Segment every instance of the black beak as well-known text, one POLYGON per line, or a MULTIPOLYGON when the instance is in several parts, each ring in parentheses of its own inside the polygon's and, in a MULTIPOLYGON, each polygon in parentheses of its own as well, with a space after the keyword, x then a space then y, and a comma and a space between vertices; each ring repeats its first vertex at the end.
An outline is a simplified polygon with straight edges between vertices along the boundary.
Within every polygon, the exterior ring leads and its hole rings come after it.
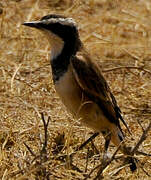
POLYGON ((26 22, 21 25, 23 25, 36 28, 40 29, 42 24, 41 21, 33 21, 29 22, 26 22))

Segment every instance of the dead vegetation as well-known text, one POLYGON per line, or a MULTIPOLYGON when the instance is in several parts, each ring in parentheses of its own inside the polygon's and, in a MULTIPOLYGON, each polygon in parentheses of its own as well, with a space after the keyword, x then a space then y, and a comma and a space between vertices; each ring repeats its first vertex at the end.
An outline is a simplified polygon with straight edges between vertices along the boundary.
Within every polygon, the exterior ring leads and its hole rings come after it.
POLYGON ((127 145, 132 146, 132 153, 138 161, 138 170, 133 174, 127 169, 128 164, 123 164, 123 156, 115 147, 111 145, 109 151, 112 155, 108 166, 102 168, 101 176, 105 179, 150 179, 151 169, 151 144, 150 139, 151 133, 150 129, 151 115, 151 25, 151 2, 148 0, 120 0, 122 1, 115 0, 111 1, 107 0, 79 0, 75 1, 71 0, 40 1, 36 0, 9 0, 1 0, 0 5, 0 109, 0 179, 90 179, 96 179, 103 152, 104 140, 101 135, 97 137, 80 151, 78 151, 70 158, 71 154, 76 151, 81 144, 92 135, 92 130, 81 125, 78 120, 74 120, 66 111, 55 92, 50 74, 49 55, 50 48, 44 36, 38 31, 21 26, 22 21, 35 20, 49 13, 60 13, 74 18, 78 23, 81 38, 86 47, 103 69, 103 73, 108 81, 122 111, 123 115, 129 126, 133 135, 129 135, 126 129, 123 128, 127 136, 126 141, 127 145), (47 123, 47 118, 50 117, 49 127, 47 123), (42 111, 44 115, 41 116, 42 111))

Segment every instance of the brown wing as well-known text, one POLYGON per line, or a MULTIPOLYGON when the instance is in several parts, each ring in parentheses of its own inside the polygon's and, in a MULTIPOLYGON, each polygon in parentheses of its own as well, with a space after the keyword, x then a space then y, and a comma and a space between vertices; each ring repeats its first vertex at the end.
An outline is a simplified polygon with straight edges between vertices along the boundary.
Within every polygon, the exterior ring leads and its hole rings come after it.
POLYGON ((77 82, 82 89, 89 98, 93 101, 98 104, 98 105, 102 110, 104 114, 108 119, 111 122, 115 124, 121 129, 119 122, 119 117, 121 120, 128 130, 130 132, 128 127, 126 123, 123 119, 120 113, 122 113, 121 112, 113 95, 110 90, 108 85, 106 81, 102 75, 100 69, 93 63, 91 61, 88 55, 83 57, 87 60, 82 60, 76 57, 73 57, 71 61, 74 75, 77 82))

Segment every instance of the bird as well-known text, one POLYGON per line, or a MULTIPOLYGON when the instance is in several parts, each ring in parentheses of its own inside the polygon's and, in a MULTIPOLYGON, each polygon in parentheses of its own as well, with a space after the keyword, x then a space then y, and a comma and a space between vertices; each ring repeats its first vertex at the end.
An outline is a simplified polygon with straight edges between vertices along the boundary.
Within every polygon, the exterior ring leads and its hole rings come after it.
POLYGON ((55 14, 49 14, 36 21, 24 22, 23 25, 38 29, 46 36, 51 47, 50 62, 52 71, 52 75, 55 88, 62 101, 66 108, 74 117, 78 119, 84 124, 92 129, 97 133, 102 133, 105 139, 105 151, 106 153, 110 143, 110 140, 115 146, 120 147, 120 149, 127 158, 130 165, 130 169, 133 173, 137 168, 135 160, 130 154, 130 148, 126 146, 124 142, 125 136, 122 130, 120 123, 121 122, 125 125, 129 132, 128 126, 121 114, 121 111, 113 94, 110 89, 109 85, 102 74, 102 70, 91 55, 88 52, 81 41, 78 29, 77 24, 73 18, 67 17, 63 15, 55 14))

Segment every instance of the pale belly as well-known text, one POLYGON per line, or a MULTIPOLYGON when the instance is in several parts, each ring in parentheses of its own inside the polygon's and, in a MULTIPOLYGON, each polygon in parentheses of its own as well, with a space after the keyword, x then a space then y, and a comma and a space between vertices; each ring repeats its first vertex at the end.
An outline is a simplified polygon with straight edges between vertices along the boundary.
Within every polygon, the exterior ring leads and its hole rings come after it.
POLYGON ((73 76, 72 72, 69 67, 69 69, 68 72, 65 73, 63 77, 60 78, 58 82, 55 83, 55 88, 63 103, 67 108, 67 110, 75 116, 79 113, 78 112, 80 105, 82 101, 82 93, 77 85, 77 83, 73 76))

